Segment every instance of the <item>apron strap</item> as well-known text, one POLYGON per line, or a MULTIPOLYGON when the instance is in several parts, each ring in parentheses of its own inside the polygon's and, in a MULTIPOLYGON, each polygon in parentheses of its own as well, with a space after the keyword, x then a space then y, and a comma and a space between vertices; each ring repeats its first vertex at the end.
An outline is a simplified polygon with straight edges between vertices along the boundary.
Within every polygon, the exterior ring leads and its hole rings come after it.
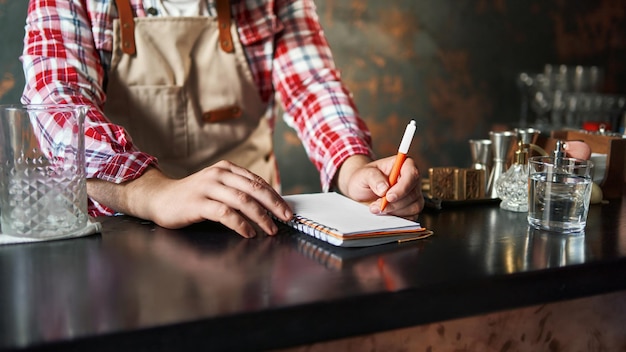
MULTIPOLYGON (((121 33, 122 51, 127 54, 134 55, 136 51, 134 33, 134 18, 130 2, 130 0, 115 0, 118 11, 121 28, 121 33)), ((223 51, 230 53, 234 52, 234 46, 230 30, 231 15, 230 0, 217 0, 216 5, 219 33, 220 45, 223 51)))
POLYGON ((231 15, 230 0, 216 0, 216 6, 218 23, 219 33, 220 46, 224 52, 230 53, 234 52, 234 46, 230 30, 231 15))
POLYGON ((134 33, 134 23, 133 14, 130 3, 130 0, 115 0, 118 11, 120 23, 121 31, 121 37, 122 51, 129 55, 134 55, 136 51, 134 33))

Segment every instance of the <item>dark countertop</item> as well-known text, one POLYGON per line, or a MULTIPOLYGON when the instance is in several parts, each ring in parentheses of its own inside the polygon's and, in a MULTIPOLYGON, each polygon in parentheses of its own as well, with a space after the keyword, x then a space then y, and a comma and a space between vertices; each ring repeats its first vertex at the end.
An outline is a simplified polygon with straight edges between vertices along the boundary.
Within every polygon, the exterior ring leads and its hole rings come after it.
POLYGON ((520 307, 605 293, 626 289, 626 201, 613 200, 608 204, 592 205, 585 235, 576 237, 528 231, 525 214, 503 211, 494 203, 427 211, 420 218, 421 223, 435 231, 435 235, 425 240, 360 249, 336 249, 330 254, 286 228, 276 237, 261 236, 247 241, 217 224, 203 223, 181 230, 166 230, 150 223, 127 217, 101 218, 104 233, 84 238, 33 244, 0 246, 0 350, 26 349, 41 350, 151 350, 255 350, 285 347, 520 307))

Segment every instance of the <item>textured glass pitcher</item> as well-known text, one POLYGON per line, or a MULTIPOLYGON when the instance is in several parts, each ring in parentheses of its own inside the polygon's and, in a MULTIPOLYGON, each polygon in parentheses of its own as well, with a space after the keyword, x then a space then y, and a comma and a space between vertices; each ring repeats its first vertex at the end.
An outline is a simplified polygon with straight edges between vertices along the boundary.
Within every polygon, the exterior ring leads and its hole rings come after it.
POLYGON ((2 233, 20 237, 43 238, 59 237, 82 229, 88 224, 85 160, 84 118, 89 107, 82 105, 0 105, 0 184, 1 188, 0 199, 1 214, 0 221, 2 233))

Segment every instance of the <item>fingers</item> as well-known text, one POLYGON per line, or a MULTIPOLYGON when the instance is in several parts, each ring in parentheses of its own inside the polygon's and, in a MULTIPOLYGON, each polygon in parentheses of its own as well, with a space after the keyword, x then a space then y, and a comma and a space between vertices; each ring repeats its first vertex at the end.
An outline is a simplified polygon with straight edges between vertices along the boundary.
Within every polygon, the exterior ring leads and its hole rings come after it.
MULTIPOLYGON (((389 179, 389 174, 393 167, 395 160, 395 156, 393 156, 370 162, 361 161, 362 165, 352 165, 352 171, 346 181, 347 187, 341 191, 354 200, 361 202, 370 202, 378 198, 382 198, 387 193, 390 188, 389 179)), ((412 164, 413 161, 408 162, 412 164)), ((342 169, 346 167, 342 166, 342 169)))
MULTIPOLYGON (((403 217, 412 220, 416 220, 419 214, 422 210, 424 206, 424 199, 419 186, 416 188, 399 199, 392 203, 387 203, 387 204, 383 213, 403 217)), ((381 200, 378 200, 370 205, 370 210, 374 213, 380 213, 380 206, 381 200)))
POLYGON ((278 194, 275 190, 260 177, 243 168, 237 166, 231 163, 221 162, 214 167, 203 170, 203 176, 209 180, 205 185, 206 203, 204 217, 210 220, 217 221, 236 231, 245 237, 252 237, 256 234, 255 225, 268 234, 274 235, 277 231, 277 227, 268 211, 278 218, 284 220, 291 219, 292 213, 288 205, 278 194))
POLYGON ((271 215, 283 220, 288 220, 293 216, 290 207, 275 190, 259 176, 245 169, 226 161, 221 161, 181 180, 169 180, 160 187, 152 187, 154 194, 151 213, 155 214, 151 219, 161 226, 169 228, 178 228, 206 220, 219 222, 232 229, 244 237, 254 237, 258 229, 273 236, 278 230, 271 215))
POLYGON ((389 203, 393 203, 404 197, 412 192, 420 182, 420 177, 419 172, 414 162, 411 158, 407 158, 403 164, 396 184, 390 187, 387 191, 385 195, 386 198, 389 203))
POLYGON ((386 213, 409 218, 415 218, 423 208, 424 200, 421 191, 420 175, 413 159, 407 158, 402 165, 397 182, 391 187, 389 183, 389 175, 395 162, 396 155, 360 165, 355 166, 347 180, 348 192, 343 193, 360 202, 370 202, 370 212, 377 214, 381 214, 382 196, 386 197, 388 201, 383 212, 386 213))
MULTIPOLYGON (((390 157, 373 162, 376 166, 374 173, 370 167, 369 172, 355 173, 357 176, 366 178, 370 190, 379 197, 385 196, 387 200, 383 213, 396 215, 412 219, 415 219, 424 206, 424 200, 421 191, 421 183, 419 171, 411 158, 407 158, 403 164, 397 181, 393 186, 389 186, 388 179, 388 174, 396 157, 390 157), (386 187, 386 191, 379 192, 386 187), (384 186, 379 189, 380 184, 384 186)), ((382 199, 380 198, 370 204, 370 212, 377 214, 381 213, 382 199)))
POLYGON ((379 197, 382 197, 386 195, 391 187, 388 176, 376 168, 368 168, 369 173, 366 175, 367 188, 372 192, 379 197))
POLYGON ((225 178, 225 184, 233 188, 242 190, 252 197, 262 205, 264 209, 268 210, 282 220, 289 220, 294 215, 289 206, 271 185, 270 185, 261 177, 244 168, 238 166, 234 164, 226 162, 220 162, 226 164, 226 169, 237 175, 243 176, 239 179, 235 178, 225 178))
POLYGON ((575 158, 587 160, 591 157, 591 149, 587 143, 580 141, 567 141, 565 144, 565 150, 568 156, 575 158))

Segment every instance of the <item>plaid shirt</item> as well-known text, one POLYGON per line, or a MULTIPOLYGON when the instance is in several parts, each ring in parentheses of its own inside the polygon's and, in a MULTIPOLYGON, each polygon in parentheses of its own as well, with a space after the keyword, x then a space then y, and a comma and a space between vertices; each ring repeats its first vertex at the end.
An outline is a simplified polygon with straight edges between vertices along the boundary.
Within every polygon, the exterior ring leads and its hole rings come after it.
MULTIPOLYGON (((358 115, 350 94, 340 80, 340 75, 334 64, 329 47, 318 20, 313 0, 231 0, 231 8, 242 44, 261 97, 267 103, 277 94, 284 107, 286 123, 295 129, 311 160, 320 172, 323 189, 327 191, 338 168, 347 157, 357 154, 372 155, 369 131, 358 115)), ((118 16, 112 0, 30 0, 22 59, 26 80, 23 103, 65 103, 86 104, 92 106, 86 120, 86 145, 87 177, 119 183, 139 177, 149 165, 157 163, 155 158, 138 150, 123 128, 113 124, 103 115, 106 75, 109 69, 113 40, 112 20, 118 16)), ((111 210, 90 199, 89 212, 92 216, 114 214, 111 210)), ((137 17, 147 16, 141 0, 131 0, 131 5, 137 17)), ((215 4, 210 0, 209 13, 214 14, 215 4)))

